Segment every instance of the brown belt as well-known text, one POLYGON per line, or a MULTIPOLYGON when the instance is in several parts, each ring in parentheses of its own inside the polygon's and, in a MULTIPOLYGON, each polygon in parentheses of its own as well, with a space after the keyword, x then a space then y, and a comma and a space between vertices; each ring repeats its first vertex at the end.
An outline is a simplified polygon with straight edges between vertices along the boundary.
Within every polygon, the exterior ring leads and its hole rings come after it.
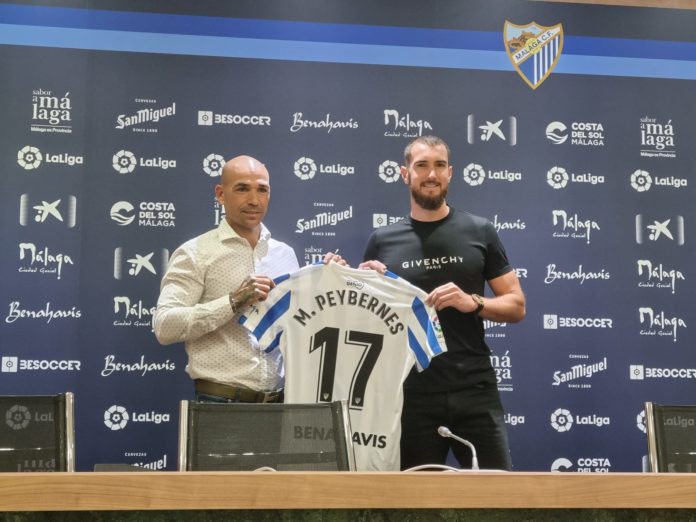
POLYGON ((195 379, 195 388, 197 393, 217 396, 232 400, 236 402, 255 403, 272 403, 281 402, 282 398, 282 390, 265 392, 261 391, 258 392, 250 389, 227 385, 200 379, 195 379))

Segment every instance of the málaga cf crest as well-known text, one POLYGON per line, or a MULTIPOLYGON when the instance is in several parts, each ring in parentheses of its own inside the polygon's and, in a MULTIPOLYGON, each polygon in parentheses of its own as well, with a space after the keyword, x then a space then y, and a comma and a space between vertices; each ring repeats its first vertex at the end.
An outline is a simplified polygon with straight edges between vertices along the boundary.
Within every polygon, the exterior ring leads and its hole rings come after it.
POLYGON ((563 29, 561 24, 549 27, 545 27, 533 22, 523 26, 514 24, 506 20, 503 34, 506 52, 516 70, 525 81, 532 89, 536 89, 550 74, 561 56, 563 45, 563 29))

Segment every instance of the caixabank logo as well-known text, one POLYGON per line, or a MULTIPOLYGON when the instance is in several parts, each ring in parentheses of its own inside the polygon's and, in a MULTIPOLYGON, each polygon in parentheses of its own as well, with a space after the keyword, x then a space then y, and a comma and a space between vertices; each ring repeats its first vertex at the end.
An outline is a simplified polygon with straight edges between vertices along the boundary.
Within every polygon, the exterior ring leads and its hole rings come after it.
POLYGON ((161 424, 170 422, 170 414, 166 413, 161 413, 153 411, 141 412, 131 410, 130 413, 124 406, 118 405, 113 405, 104 412, 103 418, 104 424, 110 431, 118 431, 126 429, 126 427, 134 423, 140 423, 161 424))
POLYGON ((46 226, 59 223, 70 228, 75 228, 77 219, 77 198, 73 195, 62 196, 57 198, 53 197, 38 197, 29 193, 25 193, 20 195, 19 210, 19 222, 21 226, 39 225, 46 226))
POLYGON ((114 278, 120 280, 127 276, 130 277, 155 276, 160 277, 166 269, 169 258, 169 249, 158 249, 148 252, 143 253, 139 252, 126 252, 123 247, 117 247, 114 251, 114 278), (124 263, 128 265, 127 269, 124 274, 124 263))
POLYGON ((506 116, 502 118, 485 118, 479 118, 474 114, 467 115, 467 143, 471 145, 478 142, 487 143, 506 143, 510 146, 515 146, 517 143, 517 120, 516 116, 506 116))
POLYGON ((685 245, 685 221, 683 216, 679 215, 654 217, 638 213, 635 217, 635 236, 637 244, 652 243, 656 243, 673 244, 679 246, 685 245))

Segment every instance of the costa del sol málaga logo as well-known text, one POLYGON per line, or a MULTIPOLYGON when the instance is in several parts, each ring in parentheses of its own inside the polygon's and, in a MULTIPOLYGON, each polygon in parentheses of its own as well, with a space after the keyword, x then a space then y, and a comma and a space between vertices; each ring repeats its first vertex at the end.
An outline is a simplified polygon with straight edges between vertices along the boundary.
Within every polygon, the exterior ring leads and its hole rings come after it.
POLYGON ((133 172, 137 163, 136 157, 132 152, 124 150, 120 150, 112 157, 112 164, 114 169, 121 174, 125 174, 133 172))
POLYGON ((112 405, 109 409, 105 411, 104 418, 104 422, 107 427, 113 431, 121 430, 126 426, 129 420, 129 415, 127 411, 124 407, 116 405, 112 405))
POLYGON ((32 170, 38 168, 42 161, 43 157, 39 149, 33 146, 27 145, 18 151, 17 161, 20 166, 26 170, 32 170))

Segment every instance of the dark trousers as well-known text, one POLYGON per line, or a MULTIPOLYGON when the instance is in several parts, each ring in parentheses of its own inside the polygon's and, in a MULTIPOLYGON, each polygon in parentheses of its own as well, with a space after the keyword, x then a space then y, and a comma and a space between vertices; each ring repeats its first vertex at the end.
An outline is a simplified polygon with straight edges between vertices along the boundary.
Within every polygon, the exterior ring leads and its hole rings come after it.
POLYGON ((471 442, 476 450, 480 469, 511 470, 511 461, 504 418, 504 413, 496 385, 486 383, 455 391, 424 393, 411 389, 404 388, 404 405, 402 415, 401 454, 401 470, 425 464, 445 464, 450 447, 462 468, 471 468, 471 452, 468 447, 453 439, 441 437, 438 433, 438 426, 444 426, 450 429, 452 433, 471 442))

